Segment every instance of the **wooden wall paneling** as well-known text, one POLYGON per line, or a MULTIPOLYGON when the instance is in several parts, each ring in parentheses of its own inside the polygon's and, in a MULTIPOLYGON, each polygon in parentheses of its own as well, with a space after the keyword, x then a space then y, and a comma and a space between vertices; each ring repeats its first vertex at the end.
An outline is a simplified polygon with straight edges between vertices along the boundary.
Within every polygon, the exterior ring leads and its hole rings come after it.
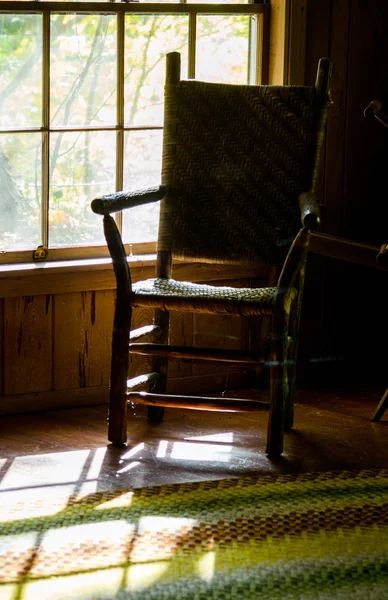
POLYGON ((308 86, 314 84, 315 80, 318 59, 324 56, 328 56, 330 35, 330 18, 331 4, 333 0, 321 0, 318 2, 309 0, 307 4, 306 25, 306 44, 305 67, 305 81, 308 86))
POLYGON ((114 297, 114 291, 97 291, 66 294, 57 294, 54 298, 54 390, 73 389, 105 385, 109 384, 109 378, 114 297))
POLYGON ((269 85, 282 85, 285 80, 285 64, 288 60, 285 55, 286 41, 286 16, 288 0, 271 0, 271 10, 270 41, 269 64, 269 85))
POLYGON ((304 78, 306 42, 307 0, 270 0, 271 10, 270 44, 269 53, 269 83, 272 85, 293 84, 304 84, 304 78))
MULTIPOLYGON (((323 315, 322 292, 324 265, 324 258, 315 256, 309 256, 307 266, 301 321, 301 329, 299 345, 299 361, 298 376, 301 383, 315 377, 317 363, 322 357, 323 327, 323 315)), ((316 77, 318 61, 323 57, 330 56, 330 37, 332 0, 321 0, 317 2, 309 0, 307 4, 306 26, 305 85, 314 85, 316 77)), ((316 188, 318 202, 325 204, 325 182, 327 138, 321 159, 316 188)))
POLYGON ((5 345, 4 324, 4 300, 0 298, 0 396, 4 396, 4 349, 5 345))
MULTIPOLYGON (((212 315, 193 313, 194 339, 194 345, 197 346, 232 349, 249 348, 249 335, 247 329, 249 319, 225 315, 212 315)), ((231 365, 219 363, 193 363, 193 375, 204 375, 208 374, 221 375, 224 379, 225 390, 229 386, 228 375, 235 370, 241 370, 241 366, 237 368, 231 365)), ((217 285, 221 285, 235 287, 248 287, 251 280, 241 279, 242 280, 224 281, 217 282, 217 285)))
POLYGON ((42 411, 83 406, 89 406, 108 403, 109 391, 107 386, 102 387, 84 388, 77 389, 52 391, 52 390, 29 393, 16 394, 2 397, 0 403, 0 415, 42 411))
MULTIPOLYGON (((269 351, 269 340, 272 330, 272 317, 251 316, 247 319, 243 319, 243 326, 246 330, 243 334, 243 339, 247 338, 248 342, 247 348, 254 350, 259 350, 265 348, 269 351)), ((248 369, 248 383, 253 386, 262 384, 264 380, 268 380, 269 374, 269 370, 261 364, 256 367, 248 369)), ((272 269, 267 279, 259 278, 251 278, 250 282, 250 286, 254 288, 265 287, 275 287, 277 283, 278 275, 277 269, 272 269)))
MULTIPOLYGON (((181 313, 177 311, 171 311, 170 316, 171 331, 170 338, 170 343, 173 345, 177 345, 190 346, 194 345, 193 325, 194 321, 193 317, 193 313, 181 313)), ((168 379, 188 377, 193 376, 193 364, 188 361, 169 360, 168 379)))
POLYGON ((347 139, 345 163, 344 218, 345 225, 344 236, 378 246, 387 240, 387 223, 388 211, 386 175, 388 156, 387 130, 374 119, 370 121, 363 116, 363 111, 372 99, 388 100, 388 46, 387 41, 388 3, 380 0, 352 0, 350 17, 349 42, 349 67, 347 91, 347 139))
MULTIPOLYGON (((241 341, 242 318, 222 315, 194 314, 194 345, 198 347, 231 348, 239 348, 241 341)), ((227 375, 233 368, 231 365, 219 363, 207 363, 195 362, 193 365, 193 374, 197 376, 213 373, 215 375, 225 374, 225 390, 227 385, 227 375)))
POLYGON ((72 389, 83 388, 86 384, 86 377, 84 361, 86 341, 85 336, 85 303, 88 292, 73 292, 75 293, 57 294, 54 298, 54 379, 53 384, 54 390, 72 389))
MULTIPOLYGON (((10 297, 31 296, 47 294, 68 293, 102 290, 116 290, 116 283, 113 269, 109 259, 97 260, 80 260, 40 263, 30 263, 22 265, 0 265, 0 297, 10 297)), ((183 281, 203 282, 207 281, 224 280, 226 276, 231 279, 252 276, 258 272, 256 267, 240 265, 216 265, 209 263, 192 263, 185 261, 174 261, 174 278, 183 281)), ((130 261, 131 274, 133 283, 151 277, 155 276, 155 256, 143 257, 139 256, 130 261)), ((259 270, 262 277, 269 273, 267 265, 260 265, 259 270)))
POLYGON ((291 0, 289 12, 289 31, 288 42, 289 46, 288 53, 288 76, 286 82, 293 85, 303 85, 305 80, 305 65, 306 43, 307 4, 307 0, 291 0))
MULTIPOLYGON (((387 41, 388 3, 377 0, 352 0, 350 12, 346 126, 346 143, 344 165, 344 235, 355 240, 378 246, 388 238, 387 231, 388 211, 386 173, 388 161, 388 131, 374 119, 368 120, 362 115, 365 108, 372 99, 388 99, 388 48, 387 41)), ((382 333, 386 324, 386 305, 381 301, 386 285, 383 273, 347 264, 344 280, 349 300, 345 323, 345 343, 346 353, 354 370, 364 377, 367 372, 372 381, 378 375, 379 370, 387 359, 386 344, 381 344, 384 337, 382 333), (365 307, 370 303, 374 306, 366 320, 364 316, 365 307), (375 348, 376 352, 370 352, 363 358, 364 348, 375 348)))
POLYGON ((108 387, 110 379, 111 347, 115 297, 115 291, 111 290, 90 292, 90 320, 86 330, 88 335, 88 345, 86 359, 86 387, 93 387, 104 386, 108 387))
MULTIPOLYGON (((136 355, 130 355, 129 372, 128 370, 129 378, 137 377, 136 376, 148 373, 151 371, 151 358, 146 356, 136 355)), ((154 312, 153 308, 147 307, 140 307, 138 308, 134 308, 132 314, 132 320, 131 329, 133 330, 146 325, 151 325, 153 322, 153 318, 154 312)), ((150 339, 145 341, 152 341, 151 337, 150 339)))
POLYGON ((331 96, 332 104, 329 109, 326 137, 325 187, 325 194, 324 203, 327 208, 322 230, 333 235, 343 235, 343 197, 344 175, 344 161, 346 137, 347 88, 348 70, 348 49, 349 34, 350 0, 338 0, 332 4, 331 17, 330 48, 329 55, 333 63, 333 68, 331 86, 331 96))
MULTIPOLYGON (((306 85, 314 85, 315 83, 318 62, 320 58, 329 56, 330 28, 331 0, 321 0, 317 2, 310 0, 307 4, 306 27, 306 41, 305 64, 304 72, 306 85)), ((319 203, 324 203, 324 182, 325 160, 325 152, 323 152, 319 172, 316 192, 319 203)))
POLYGON ((4 345, 4 394, 9 395, 52 390, 52 297, 42 295, 33 297, 7 298, 4 302, 4 333, 6 341, 4 345))
MULTIPOLYGON (((329 56, 333 63, 331 86, 331 96, 332 104, 329 108, 326 135, 326 151, 322 172, 324 180, 322 187, 324 204, 327 208, 321 230, 334 235, 343 235, 343 227, 344 158, 346 143, 346 121, 349 35, 350 0, 336 0, 331 3, 330 17, 329 56)), ((321 259, 321 271, 322 275, 320 297, 321 325, 319 335, 319 345, 315 345, 313 358, 312 371, 315 377, 319 377, 322 385, 325 379, 339 379, 344 368, 345 349, 344 332, 345 314, 349 292, 345 285, 344 276, 345 265, 341 262, 328 259, 321 259)))

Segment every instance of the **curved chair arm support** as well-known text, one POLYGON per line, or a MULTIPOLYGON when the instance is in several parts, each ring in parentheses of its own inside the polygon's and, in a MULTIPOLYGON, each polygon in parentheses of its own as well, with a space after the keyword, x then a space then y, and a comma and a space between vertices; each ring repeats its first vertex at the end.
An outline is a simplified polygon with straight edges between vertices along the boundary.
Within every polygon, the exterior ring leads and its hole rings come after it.
POLYGON ((306 228, 302 228, 295 238, 289 250, 281 272, 279 277, 277 286, 279 295, 286 293, 293 285, 298 274, 305 263, 310 239, 310 231, 306 228))
POLYGON ((381 247, 379 252, 376 258, 378 264, 382 266, 388 266, 388 244, 383 244, 381 247))
POLYGON ((299 197, 299 205, 300 209, 302 226, 310 230, 317 229, 320 223, 320 211, 319 206, 314 193, 310 191, 302 193, 299 197))
POLYGON ((167 192, 166 186, 159 185, 140 190, 130 191, 121 191, 101 196, 94 199, 91 204, 92 211, 98 214, 106 215, 126 209, 145 204, 155 202, 164 198, 167 192))
POLYGON ((383 110, 383 105, 381 101, 377 100, 372 100, 369 104, 365 109, 363 114, 367 118, 375 117, 378 120, 386 127, 388 127, 388 116, 383 110))

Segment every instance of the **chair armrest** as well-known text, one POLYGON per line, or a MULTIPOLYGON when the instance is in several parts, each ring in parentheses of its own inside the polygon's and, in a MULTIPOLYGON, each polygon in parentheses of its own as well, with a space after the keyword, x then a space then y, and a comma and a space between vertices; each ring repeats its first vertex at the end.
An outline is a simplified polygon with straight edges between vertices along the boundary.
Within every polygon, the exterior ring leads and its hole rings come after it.
POLYGON ((381 247, 379 252, 376 258, 378 264, 384 266, 388 266, 388 244, 383 244, 381 247))
POLYGON ((300 209, 302 226, 310 230, 317 229, 320 223, 320 211, 319 206, 314 193, 310 191, 302 193, 299 197, 299 205, 300 209))
POLYGON ((101 196, 94 199, 91 204, 92 211, 98 214, 106 215, 126 209, 145 204, 155 202, 162 199, 166 194, 167 190, 166 186, 160 185, 140 190, 130 191, 121 191, 114 193, 101 196))
POLYGON ((386 127, 388 127, 388 116, 384 110, 383 112, 383 103, 378 100, 372 100, 369 104, 365 109, 363 114, 367 118, 374 117, 382 123, 386 127))

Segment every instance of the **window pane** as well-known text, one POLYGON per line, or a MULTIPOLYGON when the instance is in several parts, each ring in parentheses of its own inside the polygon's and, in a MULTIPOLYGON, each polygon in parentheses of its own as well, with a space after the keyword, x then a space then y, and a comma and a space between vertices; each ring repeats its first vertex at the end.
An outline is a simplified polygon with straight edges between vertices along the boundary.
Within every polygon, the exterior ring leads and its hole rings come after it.
POLYGON ((0 141, 0 243, 0 249, 7 250, 27 249, 37 247, 41 242, 40 232, 41 180, 41 133, 24 133, 22 134, 0 134, 0 141))
MULTIPOLYGON (((137 189, 160 184, 161 174, 162 131, 137 131, 126 133, 125 140, 124 189, 137 189)), ((125 242, 156 241, 159 216, 159 202, 133 208, 123 212, 123 238, 125 242)))
POLYGON ((224 83, 243 84, 248 83, 249 37, 249 23, 250 17, 246 15, 230 16, 199 15, 197 19, 197 48, 196 57, 197 61, 196 72, 196 79, 200 80, 224 83))
POLYGON ((187 59, 188 19, 186 15, 173 16, 169 15, 127 15, 125 22, 125 123, 140 125, 163 125, 163 94, 166 64, 165 56, 168 52, 177 51, 181 52, 182 68, 182 77, 187 77, 187 59))
POLYGON ((41 87, 42 83, 42 15, 24 15, 0 14, 0 127, 4 129, 40 126, 42 119, 41 115, 42 99, 41 87))
POLYGON ((50 148, 50 189, 49 236, 50 246, 77 245, 84 244, 105 243, 101 217, 93 213, 90 207, 91 200, 99 194, 115 192, 115 132, 83 132, 81 133, 52 134, 50 148))
POLYGON ((116 17, 111 15, 79 15, 59 14, 51 17, 51 123, 58 126, 105 125, 116 125, 116 17))

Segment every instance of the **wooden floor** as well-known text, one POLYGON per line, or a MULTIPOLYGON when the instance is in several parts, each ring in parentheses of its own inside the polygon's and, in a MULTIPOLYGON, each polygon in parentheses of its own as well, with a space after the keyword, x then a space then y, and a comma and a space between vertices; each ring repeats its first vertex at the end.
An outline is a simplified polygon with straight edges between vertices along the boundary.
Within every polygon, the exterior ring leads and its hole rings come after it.
POLYGON ((383 390, 372 391, 299 391, 297 397, 295 429, 286 435, 284 456, 272 461, 264 454, 267 414, 245 416, 195 411, 166 410, 165 422, 155 426, 147 422, 143 409, 131 414, 128 447, 119 449, 106 445, 106 406, 60 410, 41 413, 6 416, 1 421, 0 464, 0 492, 14 494, 26 493, 43 494, 66 489, 70 493, 90 493, 100 490, 160 485, 160 484, 280 472, 388 467, 388 414, 381 423, 371 423, 370 418, 383 390))

